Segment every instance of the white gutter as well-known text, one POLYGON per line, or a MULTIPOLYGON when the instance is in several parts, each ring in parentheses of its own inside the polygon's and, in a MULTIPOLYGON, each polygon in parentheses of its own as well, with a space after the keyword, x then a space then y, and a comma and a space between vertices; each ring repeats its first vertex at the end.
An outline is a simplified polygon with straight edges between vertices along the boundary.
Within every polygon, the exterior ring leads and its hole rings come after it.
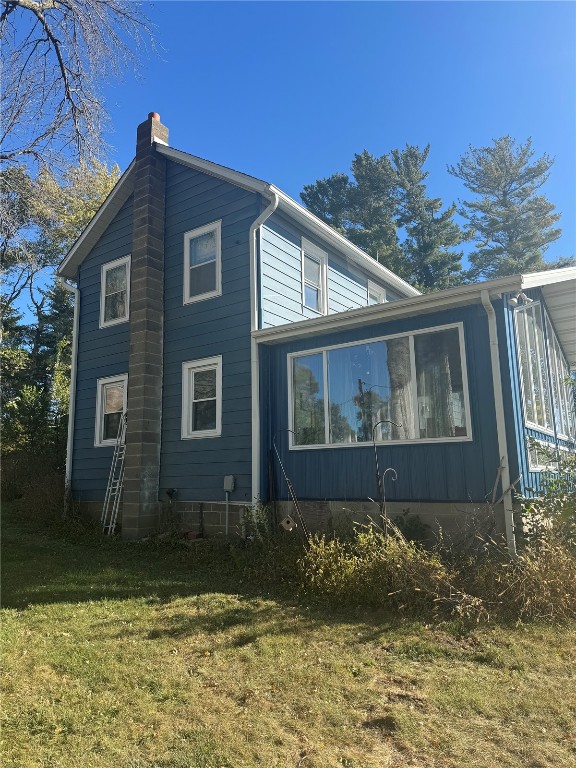
POLYGON ((514 526, 514 518, 508 454, 504 413, 504 409, 497 329, 496 322, 496 315, 487 290, 481 290, 481 298, 488 320, 492 375, 495 404, 499 454, 501 461, 501 478, 507 543, 510 556, 516 556, 516 544, 514 526))
POLYGON ((78 288, 71 285, 60 277, 59 281, 62 286, 74 295, 74 308, 71 359, 70 385, 67 444, 65 477, 66 491, 69 492, 71 488, 72 470, 72 462, 74 431, 76 392, 77 362, 80 298, 80 292, 78 288))
MULTIPOLYGON (((257 342, 251 333, 251 404, 252 426, 251 440, 252 452, 251 456, 252 470, 252 503, 258 502, 260 483, 260 404, 259 381, 259 351, 257 342)), ((257 246, 257 233, 262 224, 272 215, 278 206, 279 198, 276 193, 272 192, 272 199, 270 204, 251 225, 249 233, 250 261, 250 301, 251 331, 258 330, 258 310, 259 304, 257 246)))

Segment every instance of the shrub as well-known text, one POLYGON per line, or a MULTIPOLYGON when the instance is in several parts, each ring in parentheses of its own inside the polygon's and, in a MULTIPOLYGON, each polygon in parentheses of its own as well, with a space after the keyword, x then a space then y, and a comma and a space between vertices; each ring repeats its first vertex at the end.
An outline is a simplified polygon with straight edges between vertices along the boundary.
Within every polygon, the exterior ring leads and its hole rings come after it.
POLYGON ((427 551, 417 544, 407 540, 393 524, 387 523, 391 533, 386 534, 374 524, 358 527, 351 539, 328 538, 324 535, 318 535, 312 538, 298 563, 301 586, 307 595, 338 605, 358 605, 399 610, 414 611, 437 608, 444 598, 457 592, 451 587, 452 575, 436 554, 427 551))

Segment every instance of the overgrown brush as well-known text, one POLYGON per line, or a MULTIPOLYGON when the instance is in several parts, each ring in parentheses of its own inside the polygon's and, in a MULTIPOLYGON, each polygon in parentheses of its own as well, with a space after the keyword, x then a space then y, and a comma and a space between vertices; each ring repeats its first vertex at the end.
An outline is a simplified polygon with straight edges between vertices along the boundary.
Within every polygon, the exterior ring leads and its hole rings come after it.
POLYGON ((453 575, 436 554, 405 538, 395 525, 388 523, 388 534, 372 523, 357 528, 353 536, 345 540, 335 537, 329 538, 322 534, 311 538, 298 564, 300 580, 303 591, 308 595, 338 605, 356 605, 414 612, 437 609, 439 604, 452 596, 456 598, 457 591, 452 587, 453 575))

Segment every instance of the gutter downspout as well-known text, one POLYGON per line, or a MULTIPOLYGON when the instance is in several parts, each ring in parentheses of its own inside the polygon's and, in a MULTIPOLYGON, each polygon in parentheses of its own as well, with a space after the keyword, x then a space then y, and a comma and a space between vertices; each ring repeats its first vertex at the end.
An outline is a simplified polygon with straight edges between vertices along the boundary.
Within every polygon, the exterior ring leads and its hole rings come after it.
POLYGON ((501 462, 501 477, 507 546, 509 553, 512 557, 516 557, 516 543, 514 527, 514 518, 512 496, 512 489, 510 481, 509 465, 504 412, 504 408, 498 339, 496 321, 496 315, 487 290, 481 290, 481 298, 488 320, 493 388, 494 394, 499 454, 501 462))
POLYGON ((260 481, 260 403, 259 380, 259 352, 257 342, 253 337, 252 332, 258 329, 258 317, 259 301, 257 251, 257 232, 262 224, 274 213, 279 203, 279 196, 270 188, 270 193, 272 197, 271 202, 252 224, 249 233, 250 261, 250 291, 251 309, 251 405, 252 425, 251 440, 252 450, 251 454, 252 472, 252 502, 256 503, 259 497, 260 481))
POLYGON ((67 290, 74 295, 74 305, 73 328, 71 356, 70 388, 69 399, 68 429, 65 476, 65 485, 67 493, 71 491, 72 468, 72 459, 74 435, 75 408, 76 392, 77 363, 79 319, 80 313, 80 292, 78 288, 69 284, 61 277, 59 277, 60 284, 67 290))

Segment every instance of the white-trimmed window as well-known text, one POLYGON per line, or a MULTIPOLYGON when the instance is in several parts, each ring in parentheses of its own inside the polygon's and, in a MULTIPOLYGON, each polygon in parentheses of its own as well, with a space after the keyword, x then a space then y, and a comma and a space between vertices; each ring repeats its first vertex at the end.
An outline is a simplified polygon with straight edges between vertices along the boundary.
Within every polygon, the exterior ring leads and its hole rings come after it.
POLYGON ((379 442, 439 442, 468 440, 472 437, 463 330, 461 323, 416 332, 351 343, 289 355, 288 374, 290 420, 292 433, 290 439, 291 447, 316 447, 370 444, 374 438, 379 442))
POLYGON ((546 326, 553 400, 553 407, 556 424, 556 429, 559 436, 568 439, 576 437, 575 418, 575 406, 573 390, 570 384, 570 370, 562 351, 557 335, 547 316, 546 319, 546 326))
POLYGON ((367 290, 367 305, 370 306, 382 303, 386 303, 387 299, 386 294, 386 289, 376 284, 371 281, 368 281, 367 290))
POLYGON ((130 255, 102 265, 101 272, 100 311, 100 327, 102 328, 125 322, 129 319, 130 283, 130 255))
POLYGON ((182 439, 217 437, 221 435, 222 387, 222 356, 217 356, 194 361, 184 362, 182 368, 182 410, 181 433, 182 439))
POLYGON ((526 423, 535 428, 553 432, 553 418, 547 367, 545 340, 543 326, 543 317, 540 303, 534 302, 515 311, 518 345, 518 349, 526 423))
POLYGON ((328 257, 327 253, 306 239, 302 237, 302 305, 322 315, 327 313, 327 267, 328 257))
POLYGON ((96 406, 95 447, 114 445, 116 443, 122 414, 126 411, 128 374, 119 374, 121 375, 97 379, 96 406))
POLYGON ((221 219, 188 232, 184 236, 184 303, 191 303, 221 295, 221 219))

